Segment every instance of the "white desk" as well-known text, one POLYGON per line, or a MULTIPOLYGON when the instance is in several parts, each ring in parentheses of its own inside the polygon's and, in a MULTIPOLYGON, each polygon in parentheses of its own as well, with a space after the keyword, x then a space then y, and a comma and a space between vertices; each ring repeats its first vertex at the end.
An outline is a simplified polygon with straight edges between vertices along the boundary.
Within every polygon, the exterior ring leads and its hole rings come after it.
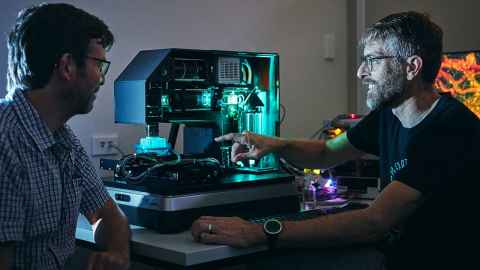
MULTIPOLYGON (((178 234, 160 234, 152 230, 132 225, 131 253, 155 260, 163 262, 171 263, 182 266, 191 266, 203 263, 212 262, 254 253, 267 250, 267 246, 262 246, 244 249, 238 249, 223 245, 207 245, 199 243, 193 241, 190 231, 186 231, 178 234)), ((92 227, 82 215, 78 221, 76 233, 76 239, 94 243, 92 227)))
MULTIPOLYGON (((137 226, 131 225, 132 234, 131 245, 131 250, 132 254, 137 255, 161 262, 165 262, 187 267, 204 263, 208 263, 237 257, 242 255, 246 255, 268 250, 267 246, 261 246, 242 249, 234 248, 224 245, 207 245, 199 243, 193 241, 190 231, 174 234, 160 234, 156 231, 137 226)), ((76 233, 76 239, 92 243, 94 243, 92 227, 84 217, 80 216, 78 221, 76 233)), ((357 202, 370 204, 371 200, 354 200, 357 202)), ((336 207, 332 205, 320 206, 320 208, 325 208, 336 207)))

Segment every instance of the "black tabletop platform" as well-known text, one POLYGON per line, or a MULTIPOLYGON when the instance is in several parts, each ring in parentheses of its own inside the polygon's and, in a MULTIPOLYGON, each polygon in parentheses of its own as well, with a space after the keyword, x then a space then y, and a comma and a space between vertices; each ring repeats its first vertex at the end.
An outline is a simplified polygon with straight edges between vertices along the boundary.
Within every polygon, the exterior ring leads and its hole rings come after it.
POLYGON ((280 171, 276 172, 256 173, 240 172, 242 173, 229 173, 222 176, 214 181, 210 181, 206 183, 186 184, 179 184, 172 181, 165 181, 162 179, 149 179, 139 184, 129 184, 124 179, 104 178, 104 184, 109 187, 113 187, 140 191, 158 194, 161 195, 177 195, 195 192, 202 192, 252 186, 269 185, 276 183, 289 183, 294 181, 294 176, 280 171))

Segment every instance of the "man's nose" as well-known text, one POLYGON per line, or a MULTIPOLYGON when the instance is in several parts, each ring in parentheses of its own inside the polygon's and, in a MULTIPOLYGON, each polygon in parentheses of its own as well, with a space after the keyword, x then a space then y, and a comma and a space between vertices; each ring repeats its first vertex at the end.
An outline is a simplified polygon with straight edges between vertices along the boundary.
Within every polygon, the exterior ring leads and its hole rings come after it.
POLYGON ((362 79, 366 77, 367 75, 368 77, 369 72, 366 67, 366 66, 365 62, 362 62, 359 66, 357 70, 357 77, 360 79, 362 79))

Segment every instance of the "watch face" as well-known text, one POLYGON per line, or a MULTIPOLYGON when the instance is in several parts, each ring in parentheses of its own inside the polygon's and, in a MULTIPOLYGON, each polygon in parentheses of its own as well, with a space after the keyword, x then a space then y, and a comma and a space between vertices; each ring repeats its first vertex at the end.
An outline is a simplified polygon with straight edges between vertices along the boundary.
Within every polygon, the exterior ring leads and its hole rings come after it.
POLYGON ((266 233, 274 235, 280 233, 282 229, 282 224, 279 220, 273 219, 269 219, 271 220, 267 220, 264 224, 264 229, 266 233))

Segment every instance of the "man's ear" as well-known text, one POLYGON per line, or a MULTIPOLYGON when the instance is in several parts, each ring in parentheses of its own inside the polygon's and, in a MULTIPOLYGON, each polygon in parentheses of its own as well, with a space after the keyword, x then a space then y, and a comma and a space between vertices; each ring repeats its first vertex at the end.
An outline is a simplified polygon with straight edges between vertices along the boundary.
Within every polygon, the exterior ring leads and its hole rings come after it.
POLYGON ((68 81, 72 80, 76 75, 76 71, 77 67, 72 55, 68 53, 64 53, 59 60, 57 66, 56 64, 57 70, 57 71, 61 79, 68 81))
POLYGON ((417 55, 413 55, 413 56, 408 57, 406 61, 407 63, 406 70, 407 76, 407 80, 412 80, 417 76, 419 75, 423 67, 423 61, 421 57, 417 55))

